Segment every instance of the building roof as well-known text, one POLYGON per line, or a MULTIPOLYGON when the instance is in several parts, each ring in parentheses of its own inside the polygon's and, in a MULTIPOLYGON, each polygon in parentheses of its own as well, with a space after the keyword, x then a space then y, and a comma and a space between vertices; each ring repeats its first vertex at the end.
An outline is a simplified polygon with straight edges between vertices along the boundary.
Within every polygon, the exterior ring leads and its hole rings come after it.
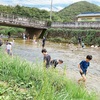
POLYGON ((85 17, 88 16, 86 17, 93 16, 100 16, 100 12, 84 12, 86 13, 82 13, 76 16, 77 17, 85 17))

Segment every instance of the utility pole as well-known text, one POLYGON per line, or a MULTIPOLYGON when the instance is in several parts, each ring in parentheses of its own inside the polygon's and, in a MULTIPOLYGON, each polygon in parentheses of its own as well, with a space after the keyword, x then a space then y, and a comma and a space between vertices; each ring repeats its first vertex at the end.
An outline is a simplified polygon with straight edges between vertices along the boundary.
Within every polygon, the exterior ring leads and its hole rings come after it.
POLYGON ((50 21, 52 21, 52 8, 53 0, 51 0, 51 4, 50 11, 50 21))

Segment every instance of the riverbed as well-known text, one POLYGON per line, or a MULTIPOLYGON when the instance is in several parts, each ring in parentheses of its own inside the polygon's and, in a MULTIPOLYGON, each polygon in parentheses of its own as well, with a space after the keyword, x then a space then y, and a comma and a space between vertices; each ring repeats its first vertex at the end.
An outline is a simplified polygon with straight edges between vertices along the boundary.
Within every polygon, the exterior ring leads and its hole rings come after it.
MULTIPOLYGON (((57 66, 57 68, 65 68, 65 66, 67 70, 66 71, 67 75, 70 79, 74 79, 76 81, 81 77, 78 71, 78 64, 81 62, 79 61, 85 60, 86 56, 89 54, 91 54, 93 57, 92 61, 91 59, 89 70, 88 68, 87 79, 86 86, 88 90, 93 90, 99 93, 100 93, 100 48, 98 47, 89 47, 81 48, 81 46, 72 44, 55 43, 50 42, 46 41, 46 45, 45 47, 47 50, 49 55, 51 55, 51 58, 54 59, 61 59, 65 62, 61 65, 57 66)), ((20 57, 29 61, 33 63, 38 62, 36 61, 41 62, 43 61, 43 56, 41 52, 42 48, 42 44, 41 40, 39 40, 35 43, 31 40, 25 40, 19 39, 15 39, 13 46, 13 55, 20 56, 20 57)))

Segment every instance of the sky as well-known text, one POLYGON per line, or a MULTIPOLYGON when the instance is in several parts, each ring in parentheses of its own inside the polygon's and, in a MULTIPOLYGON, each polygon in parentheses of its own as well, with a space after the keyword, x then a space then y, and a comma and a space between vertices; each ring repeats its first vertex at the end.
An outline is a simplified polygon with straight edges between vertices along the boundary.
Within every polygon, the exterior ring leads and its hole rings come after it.
MULTIPOLYGON (((5 0, 0 0, 0 5, 7 5, 16 6, 17 5, 29 7, 35 7, 40 9, 44 9, 50 11, 51 7, 51 1, 52 1, 52 10, 54 11, 58 11, 68 6, 73 3, 80 1, 82 1, 84 0, 5 0)), ((84 1, 89 1, 87 2, 93 3, 97 5, 100 6, 100 0, 85 0, 84 1)))

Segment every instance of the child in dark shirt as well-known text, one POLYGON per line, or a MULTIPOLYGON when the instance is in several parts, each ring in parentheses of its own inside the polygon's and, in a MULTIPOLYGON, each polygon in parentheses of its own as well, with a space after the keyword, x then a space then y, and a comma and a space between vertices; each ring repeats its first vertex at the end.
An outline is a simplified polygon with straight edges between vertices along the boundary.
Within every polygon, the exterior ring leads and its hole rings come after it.
POLYGON ((43 60, 44 58, 44 63, 46 67, 46 68, 50 67, 51 56, 49 55, 48 54, 46 49, 42 49, 42 51, 41 51, 44 56, 43 60))
POLYGON ((86 75, 88 66, 89 68, 90 63, 89 63, 91 59, 92 61, 92 56, 91 55, 87 55, 86 60, 81 61, 79 65, 78 64, 79 71, 82 77, 82 79, 81 77, 78 81, 78 83, 81 81, 85 82, 86 80, 86 75))
POLYGON ((43 35, 42 44, 42 48, 46 47, 45 46, 45 43, 46 39, 43 35))
POLYGON ((59 60, 54 59, 53 61, 52 59, 50 63, 52 67, 53 66, 55 69, 58 64, 62 64, 63 62, 63 61, 59 59, 59 60))

